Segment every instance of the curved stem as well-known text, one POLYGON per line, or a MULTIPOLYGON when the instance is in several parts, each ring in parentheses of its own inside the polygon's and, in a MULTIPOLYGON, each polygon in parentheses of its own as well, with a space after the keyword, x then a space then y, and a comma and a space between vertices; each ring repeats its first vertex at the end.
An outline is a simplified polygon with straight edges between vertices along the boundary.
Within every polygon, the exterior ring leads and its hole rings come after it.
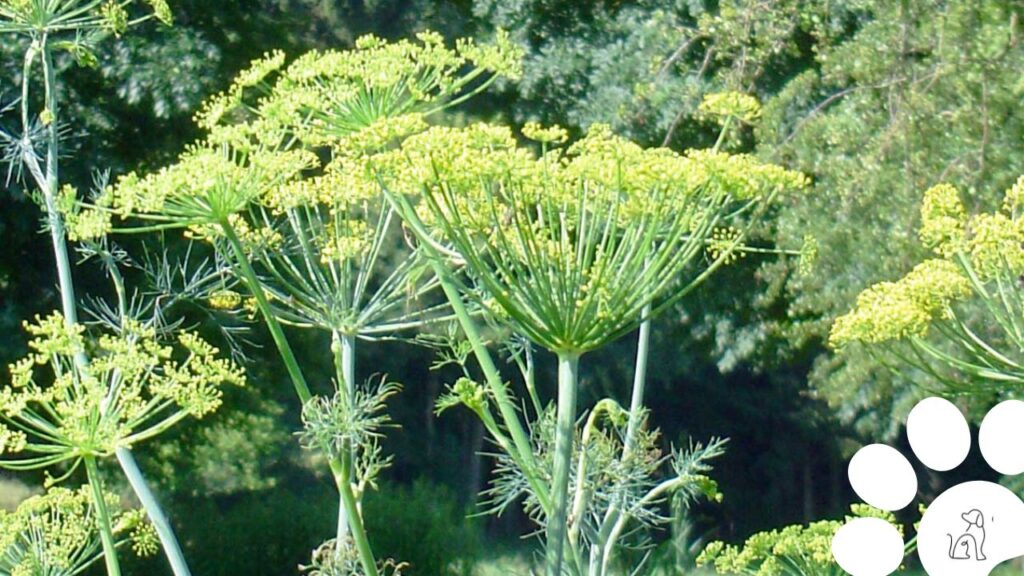
POLYGON ((538 467, 529 435, 520 420, 517 409, 477 327, 463 300, 456 283, 440 252, 433 244, 429 233, 407 199, 400 194, 391 193, 385 187, 384 192, 387 199, 396 209, 421 243, 429 263, 443 290, 455 316, 472 348, 475 357, 484 375, 487 386, 498 407, 498 411, 511 439, 514 450, 507 451, 523 472, 545 514, 550 513, 549 491, 539 477, 538 467))
POLYGON ((552 513, 548 516, 545 569, 546 576, 562 576, 562 568, 567 527, 570 471, 572 458, 575 427, 579 354, 573 353, 558 353, 558 395, 552 487, 551 486, 552 513))
POLYGON ((108 576, 121 576, 120 568, 108 509, 103 491, 102 482, 99 476, 94 456, 85 456, 84 461, 89 482, 92 492, 100 533, 104 559, 108 576))

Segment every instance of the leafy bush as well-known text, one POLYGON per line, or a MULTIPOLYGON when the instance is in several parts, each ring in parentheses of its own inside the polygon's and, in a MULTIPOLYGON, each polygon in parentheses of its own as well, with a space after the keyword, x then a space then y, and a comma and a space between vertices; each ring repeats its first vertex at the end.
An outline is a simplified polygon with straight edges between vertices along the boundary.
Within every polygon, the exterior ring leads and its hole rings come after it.
POLYGON ((337 515, 337 501, 321 489, 307 491, 277 490, 271 498, 260 492, 223 503, 207 500, 192 503, 191 507, 183 505, 178 510, 188 509, 187 521, 182 523, 180 535, 193 573, 208 576, 280 576, 282 567, 296 567, 301 563, 308 563, 310 551, 322 541, 323 534, 331 531, 337 515))
POLYGON ((482 542, 474 522, 467 518, 467 511, 459 505, 453 492, 445 487, 425 480, 419 480, 408 486, 383 484, 380 490, 367 493, 364 502, 364 515, 368 531, 381 558, 392 558, 410 565, 403 573, 409 576, 469 576, 481 554, 482 542))

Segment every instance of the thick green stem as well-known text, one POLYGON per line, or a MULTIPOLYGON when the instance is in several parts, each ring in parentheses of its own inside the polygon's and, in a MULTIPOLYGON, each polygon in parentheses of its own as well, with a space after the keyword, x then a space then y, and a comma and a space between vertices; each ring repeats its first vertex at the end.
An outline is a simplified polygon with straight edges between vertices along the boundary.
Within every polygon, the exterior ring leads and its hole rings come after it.
POLYGON ((576 413, 578 368, 579 356, 573 353, 559 353, 558 358, 558 396, 556 425, 555 450, 553 466, 553 478, 551 490, 552 512, 548 515, 545 572, 547 576, 562 576, 562 568, 567 530, 570 470, 572 460, 576 413))
POLYGON ((192 576, 172 527, 155 496, 149 487, 130 449, 125 447, 118 447, 115 452, 122 470, 153 525, 175 576, 192 576))
MULTIPOLYGON (((357 497, 353 490, 353 448, 346 443, 341 459, 340 473, 337 479, 339 494, 339 508, 336 545, 338 554, 350 535, 360 557, 360 561, 367 576, 377 576, 377 570, 375 558, 365 530, 357 497)), ((350 407, 355 395, 355 339, 353 335, 334 332, 332 336, 332 346, 339 387, 345 394, 350 407)))
MULTIPOLYGON (((354 336, 333 331, 332 336, 332 347, 339 390, 343 391, 350 407, 354 399, 355 393, 355 368, 354 364, 355 344, 354 336)), ((337 524, 337 543, 343 543, 348 539, 349 527, 348 518, 359 513, 358 509, 349 509, 342 494, 339 492, 339 508, 337 524)), ((350 468, 352 457, 351 447, 347 447, 341 457, 343 464, 350 468)))
POLYGON ((505 384, 484 343, 471 316, 465 306, 457 288, 446 270, 434 255, 431 259, 434 270, 465 335, 470 343, 477 361, 484 373, 485 379, 497 406, 502 419, 511 436, 515 451, 510 453, 520 466, 545 513, 550 513, 550 503, 549 492, 542 484, 537 474, 537 465, 529 437, 523 428, 515 407, 508 394, 505 384))
MULTIPOLYGON (((49 48, 44 37, 38 45, 33 44, 26 56, 23 84, 22 120, 26 129, 28 125, 28 97, 31 67, 37 50, 41 57, 44 73, 44 87, 46 106, 50 119, 47 129, 46 173, 39 183, 44 199, 61 296, 62 309, 66 323, 70 326, 78 323, 75 290, 67 248, 66 235, 63 219, 56 204, 59 187, 59 101, 57 97, 56 74, 49 48)), ((145 480, 138 465, 129 449, 123 447, 116 450, 118 461, 129 482, 154 525, 161 543, 175 576, 191 576, 180 547, 173 531, 164 513, 145 480)), ((83 367, 88 365, 88 359, 83 352, 76 356, 76 363, 83 367)), ((38 170, 38 166, 33 155, 32 160, 38 170)), ((108 573, 111 566, 108 560, 108 573)))
MULTIPOLYGON (((66 243, 66 235, 63 220, 57 207, 56 202, 59 186, 59 153, 58 100, 56 94, 56 75, 49 50, 44 39, 41 51, 45 80, 44 85, 46 104, 50 119, 47 130, 46 178, 42 187, 48 222, 55 257, 65 321, 70 325, 77 324, 77 314, 75 293, 66 243)), ((28 82, 29 78, 24 78, 23 82, 28 82)))
POLYGON ((101 480, 99 476, 95 460, 93 456, 85 456, 84 461, 92 494, 99 527, 105 563, 108 576, 121 576, 116 548, 116 544, 113 534, 110 517, 106 502, 101 480))
MULTIPOLYGON (((372 550, 360 514, 357 512, 349 515, 348 523, 352 539, 359 555, 360 561, 366 576, 378 576, 378 571, 372 550)), ((356 498, 352 489, 351 476, 351 458, 343 462, 338 487, 343 505, 347 510, 358 511, 356 498)))
POLYGON ((624 446, 624 457, 630 455, 633 449, 638 428, 641 421, 644 408, 644 398, 651 329, 651 321, 650 316, 652 308, 650 302, 643 307, 642 316, 643 320, 639 330, 637 350, 628 424, 624 446))

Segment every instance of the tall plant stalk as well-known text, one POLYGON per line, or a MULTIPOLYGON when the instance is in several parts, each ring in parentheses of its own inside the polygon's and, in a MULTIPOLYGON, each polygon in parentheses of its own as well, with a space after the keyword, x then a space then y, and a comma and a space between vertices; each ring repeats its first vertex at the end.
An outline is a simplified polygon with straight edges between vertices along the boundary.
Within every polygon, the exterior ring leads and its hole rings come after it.
MULTIPOLYGON (((58 278, 64 320, 71 327, 78 323, 75 291, 63 217, 57 207, 57 196, 59 188, 59 132, 60 120, 56 73, 45 33, 41 38, 33 41, 26 53, 23 70, 21 108, 22 128, 27 135, 29 126, 30 80, 35 59, 39 58, 43 68, 44 98, 48 119, 46 133, 46 166, 44 174, 30 146, 26 143, 23 159, 42 193, 58 278)), ((191 576, 177 539, 159 503, 149 487, 131 451, 126 447, 117 447, 115 451, 119 464, 143 507, 152 521, 175 576, 191 576)), ((104 550, 109 574, 118 574, 117 565, 116 550, 107 544, 108 535, 104 535, 104 550)), ((76 361, 83 370, 89 364, 84 352, 77 355, 76 361)), ((103 512, 106 516, 105 504, 100 499, 96 505, 104 508, 103 512)))
MULTIPOLYGON (((355 337, 349 334, 344 334, 334 331, 332 335, 332 346, 338 385, 344 393, 350 407, 355 399, 355 337)), ((348 518, 359 513, 356 509, 350 510, 343 496, 339 495, 339 510, 337 524, 337 542, 344 542, 347 538, 349 531, 349 522, 348 518)), ((342 455, 343 468, 351 469, 353 456, 351 444, 346 442, 342 455)), ((345 480, 351 483, 351 478, 345 480)))
MULTIPOLYGON (((233 226, 226 219, 220 222, 220 226, 230 246, 240 273, 252 295, 284 363, 300 402, 304 406, 313 398, 305 378, 283 329, 272 309, 264 289, 249 260, 242 242, 233 226)), ((357 511, 357 501, 352 488, 352 457, 344 458, 328 455, 328 460, 339 494, 339 525, 337 531, 340 538, 343 534, 341 524, 345 519, 366 576, 378 576, 377 565, 361 518, 357 511)), ((350 346, 349 360, 338 359, 343 375, 346 368, 354 372, 353 352, 350 346)), ((347 356, 342 345, 341 357, 347 356)), ((336 545, 341 546, 343 542, 338 541, 336 545)))
POLYGON ((643 320, 639 328, 637 349, 626 437, 624 443, 624 457, 629 455, 633 448, 637 431, 639 426, 644 405, 647 367, 649 354, 651 327, 651 306, 649 302, 644 308, 642 314, 643 320))
POLYGON ((552 510, 547 523, 546 570, 547 576, 561 576, 565 542, 567 533, 570 471, 573 451, 576 415, 579 354, 564 352, 558 354, 558 389, 555 448, 552 483, 552 510))

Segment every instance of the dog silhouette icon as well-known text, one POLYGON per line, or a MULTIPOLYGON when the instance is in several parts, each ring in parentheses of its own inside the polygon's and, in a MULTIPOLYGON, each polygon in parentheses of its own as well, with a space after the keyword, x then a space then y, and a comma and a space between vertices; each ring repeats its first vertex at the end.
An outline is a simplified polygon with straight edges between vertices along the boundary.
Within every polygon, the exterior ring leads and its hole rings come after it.
POLYGON ((984 515, 979 509, 974 509, 960 515, 967 524, 966 530, 955 539, 952 534, 947 533, 950 545, 949 552, 949 558, 956 560, 963 560, 974 559, 978 561, 983 561, 987 559, 983 552, 985 540, 984 515))

